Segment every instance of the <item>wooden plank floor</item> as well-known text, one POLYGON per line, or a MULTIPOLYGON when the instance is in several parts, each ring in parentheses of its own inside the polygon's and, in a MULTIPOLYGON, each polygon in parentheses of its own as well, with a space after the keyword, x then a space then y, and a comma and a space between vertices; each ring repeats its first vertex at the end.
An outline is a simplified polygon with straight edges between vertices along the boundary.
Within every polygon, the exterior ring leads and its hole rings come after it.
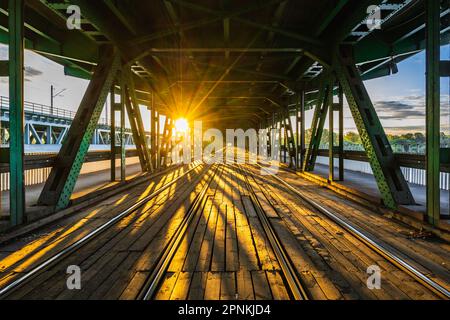
MULTIPOLYGON (((253 186, 260 189, 262 193, 281 218, 278 222, 272 221, 292 258, 299 252, 298 245, 307 254, 301 258, 307 267, 302 271, 309 280, 308 286, 317 298, 336 299, 433 299, 437 297, 418 283, 408 275, 394 266, 343 229, 292 194, 272 177, 259 175, 259 169, 253 166, 245 166, 254 174, 253 186), (367 267, 375 265, 381 268, 382 285, 380 290, 369 290, 366 285, 367 277, 367 267)), ((450 276, 448 265, 450 251, 448 244, 436 239, 416 239, 405 235, 414 233, 411 228, 393 220, 381 216, 359 205, 344 199, 331 192, 301 178, 292 173, 281 171, 279 176, 295 186, 301 191, 331 210, 336 211, 376 238, 380 243, 389 245, 392 250, 399 254, 420 270, 441 284, 448 288, 450 283, 450 276)))
POLYGON ((170 265, 165 278, 155 299, 173 299, 177 300, 192 299, 220 300, 239 299, 245 300, 252 299, 289 299, 288 290, 285 286, 278 262, 254 210, 244 186, 241 174, 229 166, 222 166, 219 172, 210 188, 210 195, 205 206, 201 211, 196 222, 185 236, 181 245, 170 265))
MULTIPOLYGON (((196 196, 212 176, 205 204, 196 214, 170 264, 154 299, 240 299, 244 300, 263 299, 290 299, 289 290, 279 264, 255 210, 245 183, 247 179, 311 297, 315 299, 435 299, 434 295, 403 272, 286 190, 270 176, 261 176, 257 167, 246 165, 241 167, 225 165, 211 167, 203 166, 170 188, 75 253, 45 271, 11 295, 11 299, 135 299, 156 264, 163 249, 173 235, 196 196), (81 266, 82 273, 82 290, 68 290, 66 285, 67 275, 66 270, 69 265, 81 266), (367 286, 367 266, 378 265, 382 271, 382 285, 380 290, 370 290, 367 286)), ((432 278, 447 286, 449 282, 449 245, 433 239, 417 239, 410 236, 411 229, 379 215, 289 173, 280 172, 280 176, 310 195, 378 237, 414 263, 432 278)), ((7 254, 14 246, 3 248, 6 257, 0 261, 0 285, 2 286, 55 252, 71 243, 147 194, 181 174, 187 168, 182 168, 144 185, 135 188, 127 194, 111 198, 93 207, 82 216, 76 216, 45 232, 16 251, 7 254)))

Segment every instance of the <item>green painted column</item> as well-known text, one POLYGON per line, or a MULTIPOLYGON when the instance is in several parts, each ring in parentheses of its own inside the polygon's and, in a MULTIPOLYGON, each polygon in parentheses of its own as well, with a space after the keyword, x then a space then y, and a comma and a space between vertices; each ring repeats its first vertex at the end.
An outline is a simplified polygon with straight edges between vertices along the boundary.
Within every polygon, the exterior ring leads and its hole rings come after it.
POLYGON ((344 178, 344 127, 343 100, 343 90, 341 85, 339 85, 338 94, 339 100, 338 105, 339 103, 339 138, 338 136, 339 144, 339 174, 338 180, 343 182, 344 178))
POLYGON ((300 109, 300 155, 299 168, 302 172, 303 170, 303 166, 305 159, 305 154, 306 134, 305 111, 305 93, 303 90, 301 94, 300 109))
POLYGON ((426 7, 427 20, 426 25, 427 26, 426 57, 426 147, 427 205, 427 216, 429 224, 438 225, 440 218, 440 190, 439 186, 440 164, 440 76, 439 72, 440 52, 440 2, 435 0, 427 0, 426 7))
POLYGON ((12 227, 23 223, 25 214, 25 198, 24 175, 24 76, 23 72, 24 68, 24 32, 23 28, 24 22, 24 0, 9 0, 8 13, 9 11, 9 83, 10 105, 10 222, 12 227))
POLYGON ((125 90, 125 82, 123 76, 123 72, 122 70, 120 86, 121 90, 120 101, 120 162, 121 182, 124 182, 126 179, 126 155, 125 132, 125 101, 126 97, 125 90))
POLYGON ((116 141, 115 136, 116 132, 115 127, 115 116, 116 112, 115 93, 115 84, 113 83, 110 93, 110 137, 111 155, 110 162, 111 170, 110 175, 111 173, 111 181, 115 181, 116 179, 116 171, 115 167, 116 161, 116 141))
POLYGON ((334 108, 333 97, 334 99, 333 90, 333 82, 331 82, 331 85, 329 90, 328 91, 328 97, 327 101, 329 105, 329 138, 328 136, 329 142, 329 175, 328 180, 333 182, 334 178, 334 124, 334 108))

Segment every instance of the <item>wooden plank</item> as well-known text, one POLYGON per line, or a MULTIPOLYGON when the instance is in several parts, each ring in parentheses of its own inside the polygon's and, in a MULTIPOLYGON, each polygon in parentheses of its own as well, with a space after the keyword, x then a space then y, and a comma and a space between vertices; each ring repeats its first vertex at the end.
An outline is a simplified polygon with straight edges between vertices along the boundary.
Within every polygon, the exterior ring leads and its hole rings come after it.
POLYGON ((257 214, 252 201, 249 196, 244 196, 243 194, 242 198, 242 202, 244 206, 245 210, 246 213, 248 217, 257 217, 257 214))
POLYGON ((188 295, 189 289, 193 274, 190 272, 180 272, 180 273, 170 297, 170 300, 186 300, 188 295))
POLYGON ((249 226, 247 218, 245 215, 243 207, 242 202, 239 201, 235 203, 234 209, 236 221, 237 231, 237 237, 239 248, 239 270, 259 270, 259 264, 258 257, 255 246, 253 240, 252 234, 249 226))
POLYGON ((190 245, 189 250, 183 265, 182 270, 187 271, 194 272, 197 264, 201 250, 202 245, 208 225, 208 222, 211 216, 212 208, 212 201, 208 200, 202 213, 202 215, 198 224, 192 241, 190 245))
POLYGON ((254 300, 255 298, 253 290, 253 284, 251 274, 249 271, 244 270, 240 270, 236 275, 237 279, 237 287, 238 299, 241 300, 254 300))
POLYGON ((149 272, 135 272, 135 273, 131 280, 127 286, 124 290, 119 298, 121 300, 135 300, 138 295, 140 290, 145 282, 149 276, 149 272))
POLYGON ((264 270, 280 270, 280 267, 278 263, 272 248, 271 249, 270 243, 258 218, 252 217, 248 218, 250 228, 253 238, 261 267, 264 270))
POLYGON ((168 272, 166 274, 162 284, 158 291, 157 291, 155 296, 155 300, 169 300, 173 290, 176 282, 179 275, 179 273, 168 272))
POLYGON ((265 271, 252 271, 251 273, 254 290, 255 298, 257 300, 272 300, 272 296, 270 290, 268 281, 266 275, 265 271))
POLYGON ((196 267, 196 271, 202 271, 206 272, 206 271, 210 270, 210 266, 212 254, 214 243, 214 239, 217 225, 218 215, 218 207, 214 202, 211 209, 211 215, 208 221, 208 225, 202 243, 198 260, 196 267))
POLYGON ((230 202, 226 209, 227 214, 226 235, 226 247, 225 245, 226 251, 226 271, 239 271, 239 258, 237 238, 236 229, 236 221, 234 212, 234 207, 230 202))
POLYGON ((289 300, 290 298, 287 289, 284 284, 279 271, 267 271, 266 273, 271 290, 274 300, 289 300))
POLYGON ((216 231, 214 241, 214 245, 211 266, 211 271, 225 271, 225 231, 226 225, 227 205, 223 204, 219 206, 218 217, 216 231))
POLYGON ((207 279, 207 273, 205 272, 195 272, 194 271, 188 296, 188 300, 203 300, 204 296, 207 279))
POLYGON ((220 300, 235 300, 237 294, 235 276, 235 272, 223 272, 222 275, 220 289, 220 300))
POLYGON ((204 297, 205 300, 219 300, 220 298, 220 293, 221 277, 222 273, 220 272, 208 272, 207 274, 207 278, 204 297))

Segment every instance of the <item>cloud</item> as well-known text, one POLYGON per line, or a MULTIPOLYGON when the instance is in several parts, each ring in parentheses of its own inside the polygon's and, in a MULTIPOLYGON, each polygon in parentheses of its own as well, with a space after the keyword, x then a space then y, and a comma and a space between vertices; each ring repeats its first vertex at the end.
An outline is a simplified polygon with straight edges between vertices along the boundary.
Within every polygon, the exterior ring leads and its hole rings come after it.
POLYGON ((420 118, 425 116, 425 109, 423 105, 421 106, 399 101, 378 101, 373 104, 378 114, 380 119, 400 120, 405 119, 415 119, 420 118))
MULTIPOLYGON (((421 119, 425 120, 426 113, 425 102, 425 96, 421 95, 410 95, 412 96, 396 97, 396 100, 382 101, 378 101, 374 102, 374 106, 380 119, 387 120, 402 120, 421 119)), ((446 117, 450 116, 450 104, 448 95, 442 95, 441 98, 440 113, 441 117, 446 117)))

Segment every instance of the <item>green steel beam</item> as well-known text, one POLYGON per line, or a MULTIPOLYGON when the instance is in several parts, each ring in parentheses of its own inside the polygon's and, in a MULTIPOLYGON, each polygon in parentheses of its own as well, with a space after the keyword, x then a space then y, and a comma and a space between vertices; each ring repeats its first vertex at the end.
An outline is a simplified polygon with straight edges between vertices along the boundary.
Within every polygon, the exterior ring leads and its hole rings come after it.
POLYGON ((115 84, 113 81, 113 83, 110 90, 110 148, 111 152, 110 167, 110 175, 111 181, 115 181, 116 179, 116 171, 115 167, 116 163, 116 127, 115 123, 116 115, 115 89, 115 84))
POLYGON ((331 83, 331 87, 329 91, 328 89, 328 97, 327 101, 329 106, 329 126, 328 130, 329 136, 328 135, 329 145, 329 175, 328 180, 330 181, 334 181, 335 172, 334 167, 334 153, 335 155, 334 144, 334 105, 333 101, 334 95, 333 93, 334 81, 331 83))
POLYGON ((120 102, 117 107, 120 112, 120 129, 119 133, 120 137, 120 170, 121 182, 124 182, 126 179, 126 155, 125 132, 125 109, 126 89, 125 91, 126 86, 126 82, 121 72, 120 81, 120 102))
MULTIPOLYGON (((99 47, 94 41, 90 39, 79 30, 72 30, 69 32, 66 28, 66 19, 55 14, 47 7, 39 1, 34 0, 32 1, 27 1, 25 9, 26 19, 24 35, 27 40, 25 43, 26 48, 32 50, 53 55, 62 58, 91 63, 95 63, 98 59, 98 53, 99 47)), ((0 17, 8 15, 7 11, 0 8, 0 17)), ((0 18, 0 28, 3 27, 6 32, 7 27, 0 18)), ((7 37, 0 37, 0 42, 7 44, 7 37)))
POLYGON ((300 151, 300 157, 298 166, 300 170, 304 170, 302 166, 304 162, 305 154, 305 141, 306 135, 305 131, 306 126, 305 115, 305 92, 302 90, 300 94, 300 135, 299 139, 300 141, 299 145, 300 151))
POLYGON ((349 1, 350 0, 336 0, 338 1, 334 1, 334 3, 332 6, 330 11, 326 12, 325 13, 320 19, 317 19, 318 23, 318 25, 315 29, 315 35, 318 36, 324 31, 337 15, 342 9, 349 1))
POLYGON ((431 0, 427 0, 426 5, 427 25, 426 32, 427 36, 426 47, 426 144, 426 174, 427 214, 428 222, 433 225, 438 225, 440 218, 440 187, 439 183, 440 173, 440 74, 439 70, 440 60, 440 21, 439 17, 440 13, 440 6, 439 1, 431 0))
POLYGON ((24 0, 9 0, 8 13, 9 11, 9 30, 10 34, 9 41, 9 80, 10 102, 10 159, 10 222, 11 226, 16 226, 23 223, 25 218, 25 195, 24 172, 24 71, 24 0))
POLYGON ((142 171, 147 172, 153 171, 153 167, 151 159, 150 151, 148 150, 147 145, 144 128, 139 105, 136 97, 135 90, 134 82, 130 71, 126 70, 123 70, 126 82, 125 102, 125 106, 127 111, 128 117, 132 131, 133 139, 137 149, 141 165, 142 171))
POLYGON ((342 46, 336 54, 334 65, 335 71, 346 97, 365 150, 370 162, 372 170, 384 203, 388 208, 396 208, 398 204, 414 204, 414 200, 398 164, 377 114, 362 80, 358 70, 355 65, 352 47, 348 46, 342 46))
POLYGON ((339 149, 339 169, 338 178, 339 182, 344 180, 344 114, 343 110, 344 104, 343 94, 343 90, 341 85, 339 85, 338 94, 338 103, 339 121, 338 119, 339 125, 339 132, 338 136, 339 144, 338 151, 339 149))
POLYGON ((327 76, 324 76, 319 92, 319 96, 315 110, 311 126, 312 131, 309 146, 306 151, 303 167, 303 171, 313 171, 318 153, 319 148, 325 122, 328 110, 329 104, 329 91, 332 90, 332 84, 331 75, 327 76))
MULTIPOLYGON (((232 15, 230 18, 241 23, 263 30, 269 31, 297 41, 297 44, 300 44, 305 51, 305 55, 311 57, 325 65, 328 65, 329 61, 327 53, 323 46, 324 42, 314 37, 297 33, 267 24, 257 22, 244 18, 239 17, 239 15, 232 15)), ((222 11, 217 10, 201 5, 183 0, 167 0, 178 4, 181 6, 206 13, 212 15, 214 15, 220 19, 227 17, 227 13, 222 11)))
POLYGON ((142 44, 147 42, 151 42, 158 39, 176 34, 189 30, 203 26, 214 23, 221 20, 239 16, 253 11, 260 10, 264 8, 269 6, 278 4, 287 0, 268 0, 261 3, 258 1, 255 5, 250 5, 242 9, 236 10, 220 16, 216 16, 209 18, 204 19, 183 25, 181 25, 177 28, 172 28, 168 30, 159 31, 152 34, 138 37, 131 41, 132 44, 142 44))
POLYGON ((96 69, 83 98, 64 142, 56 160, 57 165, 52 170, 41 194, 38 202, 43 205, 55 206, 57 210, 62 209, 68 206, 76 182, 90 144, 109 91, 111 87, 120 64, 120 59, 118 54, 111 49, 104 52, 96 69))
POLYGON ((8 60, 4 60, 0 61, 0 77, 9 77, 9 64, 8 60))

